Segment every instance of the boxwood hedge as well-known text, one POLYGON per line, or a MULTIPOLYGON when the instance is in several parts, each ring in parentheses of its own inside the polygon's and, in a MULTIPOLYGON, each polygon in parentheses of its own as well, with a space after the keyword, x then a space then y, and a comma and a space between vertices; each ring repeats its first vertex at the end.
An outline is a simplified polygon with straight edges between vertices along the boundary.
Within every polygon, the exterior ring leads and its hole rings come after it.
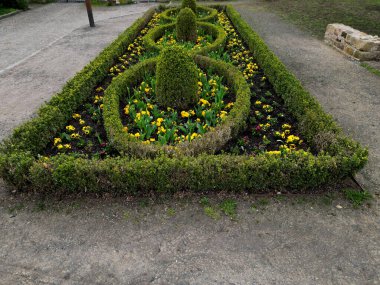
POLYGON ((368 152, 356 142, 346 137, 331 117, 325 113, 317 101, 306 91, 295 77, 268 48, 263 41, 242 19, 232 6, 227 6, 225 11, 251 50, 278 94, 282 96, 289 111, 300 123, 302 135, 318 153, 317 155, 302 151, 293 152, 286 154, 276 154, 264 153, 254 157, 225 155, 173 156, 160 156, 153 159, 137 159, 126 156, 109 158, 102 160, 81 158, 63 154, 48 158, 38 155, 48 143, 56 131, 62 128, 72 113, 91 92, 92 88, 105 76, 114 59, 121 54, 153 14, 153 10, 147 13, 71 80, 66 84, 61 93, 57 95, 46 105, 41 108, 36 118, 16 129, 10 139, 1 144, 0 151, 0 173, 4 179, 20 188, 27 186, 42 191, 84 192, 116 191, 134 194, 143 191, 163 191, 192 190, 196 191, 213 190, 235 190, 265 191, 284 188, 291 190, 310 188, 342 178, 362 168, 367 160, 368 152))
POLYGON ((154 73, 157 60, 153 59, 146 60, 132 67, 114 80, 105 92, 104 105, 104 124, 111 144, 123 154, 141 158, 148 157, 155 157, 161 154, 173 155, 189 155, 193 156, 205 153, 212 154, 222 149, 229 140, 237 136, 239 132, 244 129, 250 108, 250 91, 249 87, 241 73, 233 66, 221 61, 217 61, 208 57, 198 55, 194 57, 195 62, 202 70, 211 70, 224 78, 236 96, 234 105, 223 123, 217 126, 213 131, 209 131, 200 138, 189 142, 184 142, 176 146, 162 146, 151 144, 147 145, 124 132, 119 110, 119 105, 121 97, 125 94, 127 87, 135 85, 142 80, 145 73, 154 73))
MULTIPOLYGON (((202 22, 197 22, 197 27, 205 31, 206 33, 211 35, 215 40, 210 44, 204 47, 191 51, 192 54, 198 54, 205 55, 212 51, 216 51, 225 45, 227 35, 223 28, 219 26, 214 25, 210 23, 202 22)), ((170 24, 160 25, 154 28, 144 36, 144 46, 150 51, 155 52, 159 52, 164 47, 161 45, 156 43, 156 40, 163 36, 167 30, 171 30, 175 31, 176 26, 175 22, 170 24)))

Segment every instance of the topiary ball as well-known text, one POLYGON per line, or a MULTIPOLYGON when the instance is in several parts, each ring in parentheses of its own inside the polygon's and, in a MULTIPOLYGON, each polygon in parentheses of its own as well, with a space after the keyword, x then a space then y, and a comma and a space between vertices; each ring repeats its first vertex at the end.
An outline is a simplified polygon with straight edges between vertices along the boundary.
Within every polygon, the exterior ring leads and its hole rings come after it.
POLYGON ((177 40, 182 41, 186 41, 195 42, 197 37, 197 33, 196 16, 193 11, 189 8, 183 8, 185 9, 181 9, 177 17, 176 24, 176 32, 177 40))
POLYGON ((196 12, 196 1, 194 0, 182 0, 182 4, 181 6, 182 10, 184 8, 190 8, 195 14, 196 12))
POLYGON ((193 60, 182 46, 169 46, 161 52, 157 63, 156 72, 156 95, 158 104, 165 108, 169 107, 181 110, 188 110, 198 102, 198 96, 197 92, 198 90, 197 67, 193 60))

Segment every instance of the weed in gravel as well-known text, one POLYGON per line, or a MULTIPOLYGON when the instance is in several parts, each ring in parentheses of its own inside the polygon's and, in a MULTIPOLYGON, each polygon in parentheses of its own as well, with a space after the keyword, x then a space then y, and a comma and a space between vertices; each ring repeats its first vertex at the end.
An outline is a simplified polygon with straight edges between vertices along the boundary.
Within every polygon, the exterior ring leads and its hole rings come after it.
POLYGON ((176 213, 175 209, 173 208, 169 208, 166 210, 166 214, 170 217, 173 217, 176 213))
POLYGON ((218 210, 217 210, 210 206, 205 206, 204 208, 204 212, 206 215, 214 220, 218 220, 220 218, 220 214, 219 214, 218 210))
POLYGON ((220 205, 220 207, 223 213, 228 216, 232 219, 235 219, 237 214, 237 203, 235 200, 231 199, 225 199, 220 205))
POLYGON ((368 201, 372 199, 373 198, 371 194, 367 191, 358 191, 354 189, 350 188, 347 188, 342 190, 347 200, 348 199, 351 203, 355 208, 356 208, 362 205, 363 205, 363 203, 368 201))

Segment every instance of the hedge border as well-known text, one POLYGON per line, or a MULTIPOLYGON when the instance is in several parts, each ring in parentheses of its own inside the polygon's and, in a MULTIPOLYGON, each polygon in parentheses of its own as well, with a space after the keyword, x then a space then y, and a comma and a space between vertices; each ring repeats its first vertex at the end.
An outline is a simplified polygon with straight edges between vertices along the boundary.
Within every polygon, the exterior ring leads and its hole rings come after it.
POLYGON ((126 92, 128 86, 136 85, 143 77, 145 73, 155 71, 157 60, 156 58, 146 60, 134 66, 116 78, 110 85, 105 92, 103 117, 105 127, 109 141, 120 153, 140 158, 151 157, 155 157, 161 154, 174 155, 190 155, 194 156, 203 153, 213 154, 222 149, 229 140, 237 136, 239 132, 245 128, 250 109, 250 90, 249 86, 240 72, 232 65, 206 57, 198 55, 194 57, 195 63, 202 69, 211 69, 224 78, 236 96, 234 105, 225 120, 212 131, 209 131, 200 138, 189 142, 184 142, 175 146, 162 146, 151 144, 147 145, 131 137, 123 131, 123 125, 120 116, 120 99, 126 92))
MULTIPOLYGON (((210 7, 202 6, 197 6, 197 10, 201 10, 210 12, 210 14, 204 17, 198 18, 197 16, 197 21, 206 22, 211 22, 217 19, 218 11, 215 9, 210 7)), ((162 12, 160 18, 166 23, 170 23, 175 21, 177 17, 173 17, 169 16, 170 13, 177 10, 180 10, 180 8, 170 8, 172 9, 168 9, 162 12)))
MULTIPOLYGON (((195 54, 207 55, 210 51, 215 51, 224 46, 226 42, 227 35, 223 28, 219 26, 210 23, 204 22, 197 22, 197 27, 204 29, 208 33, 212 35, 216 39, 211 44, 196 50, 191 50, 190 53, 195 54)), ((159 52, 164 48, 155 41, 160 37, 164 35, 165 31, 175 29, 175 23, 171 23, 169 24, 161 25, 156 27, 149 32, 144 36, 143 40, 145 47, 150 51, 155 52, 159 52)))
MULTIPOLYGON (((284 97, 285 104, 296 118, 301 120, 302 131, 320 152, 317 156, 301 151, 277 155, 266 153, 253 157, 225 155, 208 155, 176 157, 159 157, 155 159, 131 159, 127 157, 110 158, 103 160, 90 160, 61 154, 51 158, 36 157, 36 147, 27 143, 23 138, 41 135, 40 130, 51 130, 48 126, 36 128, 35 120, 42 122, 45 117, 41 116, 21 126, 7 142, 0 147, 0 173, 4 179, 20 188, 30 186, 39 191, 84 192, 90 191, 95 192, 111 191, 125 192, 133 194, 143 191, 163 191, 192 190, 196 191, 215 190, 232 190, 268 191, 272 189, 280 189, 295 190, 315 187, 347 176, 363 167, 367 160, 368 150, 361 148, 359 144, 345 137, 330 116, 326 115, 316 100, 304 90, 299 82, 267 47, 261 39, 241 18, 231 5, 226 10, 231 20, 251 49, 277 91, 284 97), (320 143, 312 138, 313 133, 319 136, 320 143), (298 102, 301 106, 294 106, 298 102)), ((55 103, 59 106, 54 108, 50 115, 60 118, 60 109, 67 106, 61 95, 62 101, 55 103)), ((66 84, 67 91, 76 85, 66 84)), ((140 18, 134 26, 142 22, 140 18)))

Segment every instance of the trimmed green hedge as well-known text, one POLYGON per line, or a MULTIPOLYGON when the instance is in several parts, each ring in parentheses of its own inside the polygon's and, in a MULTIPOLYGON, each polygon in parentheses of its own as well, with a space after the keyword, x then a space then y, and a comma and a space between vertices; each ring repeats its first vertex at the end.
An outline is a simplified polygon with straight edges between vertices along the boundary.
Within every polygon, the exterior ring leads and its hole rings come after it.
MULTIPOLYGON (((187 110, 196 105, 199 99, 198 90, 198 73, 196 64, 184 48, 178 45, 174 45, 165 48, 159 55, 156 66, 156 95, 157 103, 162 107, 166 108, 171 107, 180 110, 187 110)), ((187 8, 191 13, 191 9, 187 8)))
MULTIPOLYGON (((103 160, 78 158, 64 154, 49 158, 38 157, 38 153, 42 151, 57 130, 63 127, 65 122, 90 93, 96 81, 103 77, 115 58, 126 47, 137 32, 149 19, 153 12, 151 11, 120 36, 114 44, 102 52, 100 56, 85 68, 66 85, 62 92, 40 110, 39 116, 15 130, 14 135, 0 147, 0 174, 4 179, 20 188, 27 186, 31 186, 38 191, 87 192, 112 192, 116 191, 134 194, 143 191, 154 191, 169 192, 181 190, 203 191, 208 190, 230 190, 267 191, 285 188, 289 190, 312 188, 347 176, 363 167, 367 160, 368 151, 344 135, 334 121, 322 109, 318 102, 311 96, 268 48, 258 35, 244 22, 231 5, 226 10, 233 23, 249 46, 277 92, 283 96, 287 108, 300 123, 302 134, 319 153, 317 156, 301 151, 276 155, 265 153, 254 157, 225 155, 209 155, 168 157, 164 156, 153 159, 133 159, 129 157, 116 157, 103 160)), ((204 57, 196 56, 199 66, 204 57)))
MULTIPOLYGON (((223 48, 226 42, 227 37, 226 33, 222 27, 210 23, 202 22, 197 22, 197 27, 204 30, 205 32, 209 34, 215 39, 213 43, 204 47, 195 50, 191 50, 190 53, 195 54, 206 55, 212 51, 216 51, 221 48, 223 48)), ((144 36, 143 40, 144 42, 144 46, 150 51, 154 52, 158 52, 162 50, 163 46, 156 43, 156 40, 163 36, 167 30, 171 30, 175 31, 176 26, 175 22, 170 24, 167 24, 158 26, 154 28, 144 36)))
MULTIPOLYGON (((206 12, 210 13, 206 16, 202 17, 197 17, 197 21, 206 22, 213 22, 217 19, 218 11, 215 9, 209 7, 203 6, 197 6, 197 8, 196 8, 198 12, 206 12)), ((176 21, 176 16, 172 16, 173 13, 178 14, 179 8, 171 8, 173 9, 168 9, 162 12, 160 16, 160 19, 166 23, 171 23, 176 21)))
POLYGON ((189 8, 183 8, 185 9, 181 9, 177 17, 176 22, 176 35, 178 40, 181 41, 186 41, 195 42, 197 38, 197 28, 196 17, 193 11, 189 8))
POLYGON ((219 125, 212 131, 208 132, 200 138, 189 142, 184 142, 175 146, 161 146, 151 144, 147 145, 133 138, 124 132, 120 116, 120 98, 126 93, 127 87, 135 85, 142 80, 144 74, 154 72, 156 64, 156 58, 152 59, 146 60, 132 67, 117 77, 105 91, 103 118, 109 141, 114 147, 122 153, 136 157, 154 157, 161 154, 176 155, 198 155, 202 153, 207 153, 212 154, 223 148, 223 146, 245 128, 250 108, 250 91, 249 87, 241 73, 232 65, 206 57, 197 55, 193 58, 200 68, 206 70, 211 69, 225 79, 232 90, 236 95, 236 99, 233 107, 223 123, 219 125))

